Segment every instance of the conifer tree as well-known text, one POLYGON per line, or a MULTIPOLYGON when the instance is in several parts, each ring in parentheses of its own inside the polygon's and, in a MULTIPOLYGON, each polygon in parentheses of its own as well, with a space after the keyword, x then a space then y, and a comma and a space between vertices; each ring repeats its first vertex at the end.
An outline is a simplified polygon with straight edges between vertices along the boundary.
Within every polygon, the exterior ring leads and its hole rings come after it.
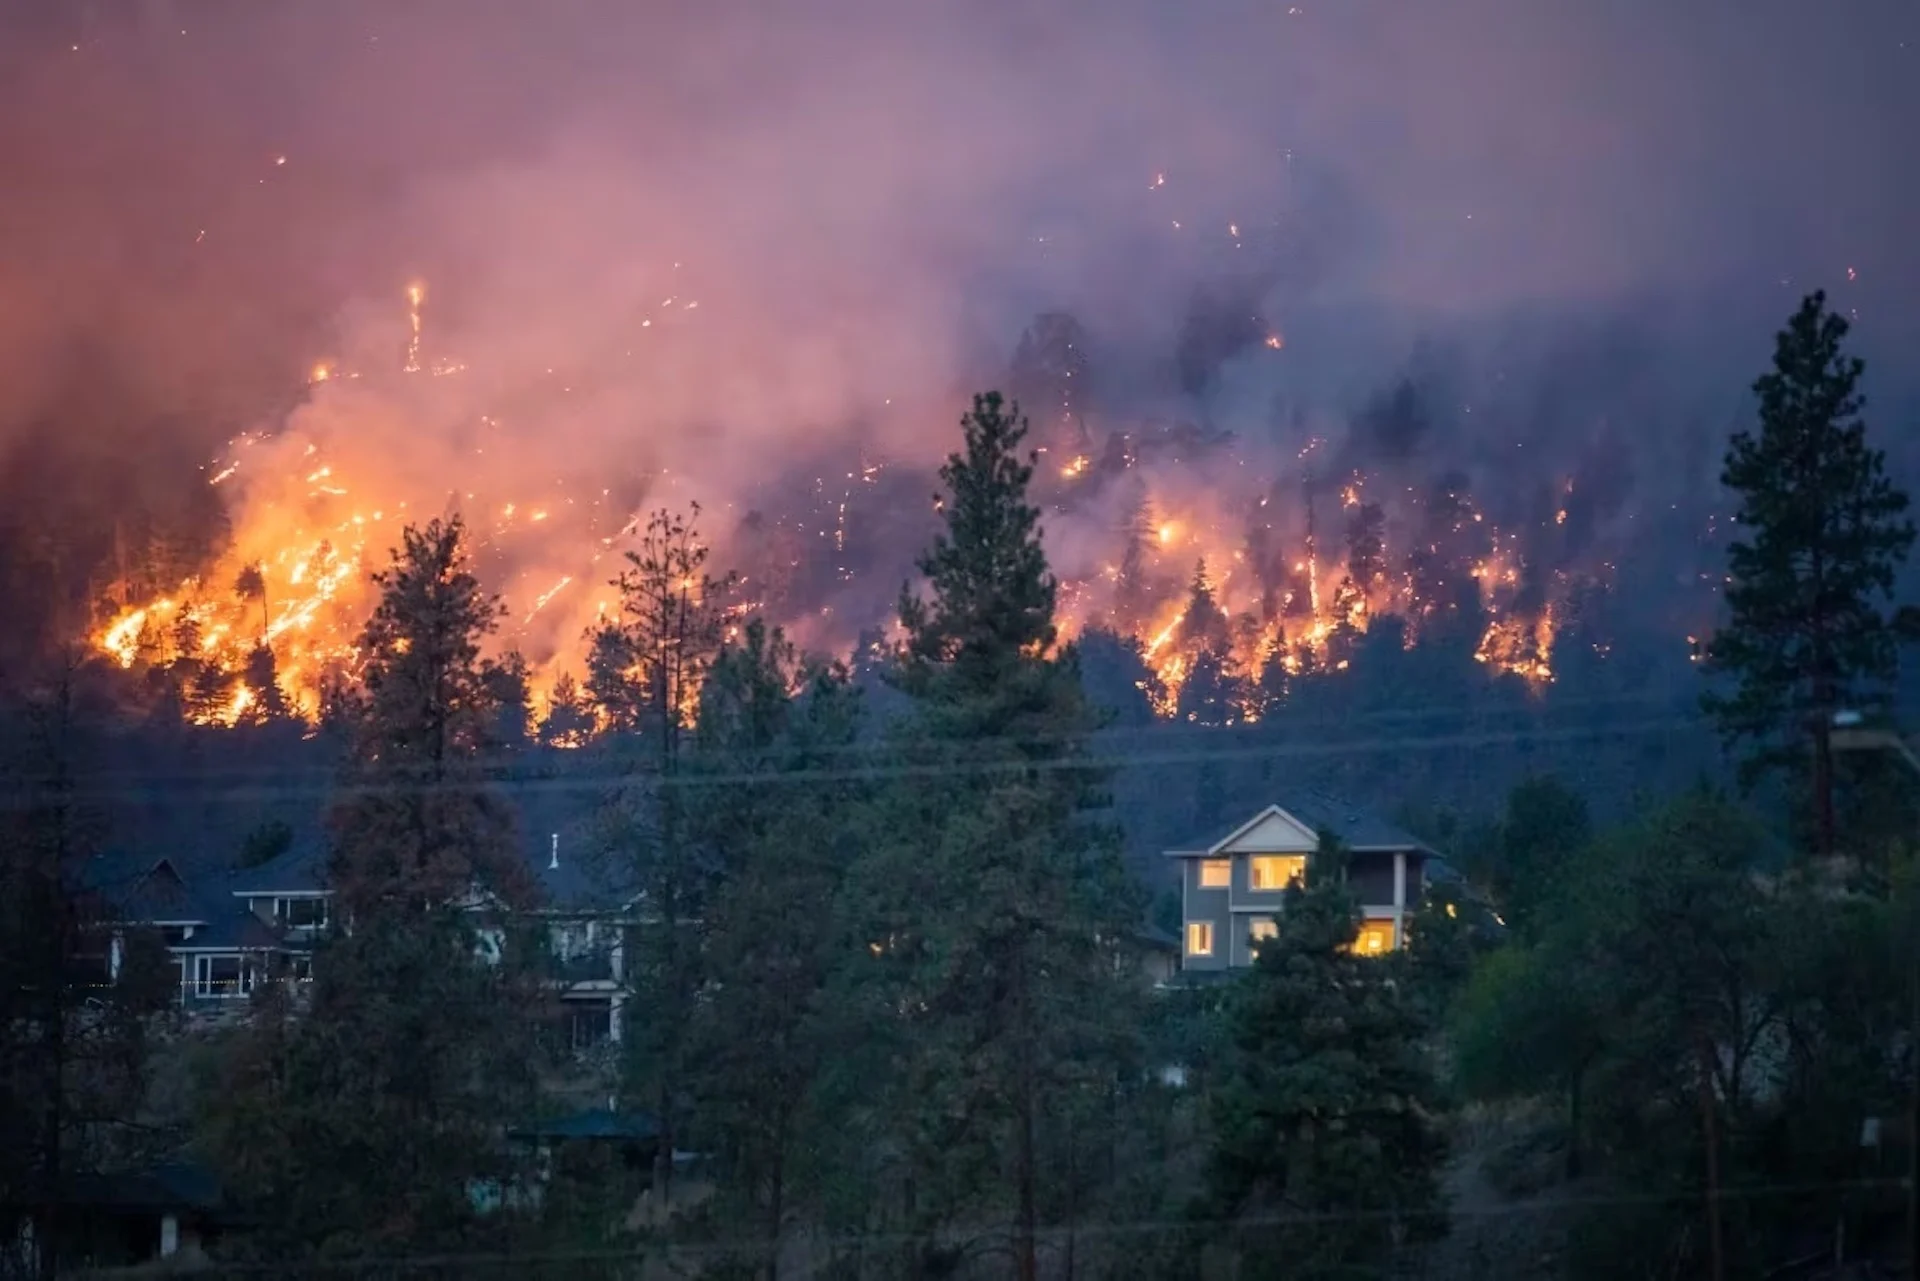
POLYGON ((178 995, 170 976, 178 976, 156 937, 114 927, 112 903, 135 886, 105 881, 95 858, 106 829, 105 815, 87 794, 98 787, 89 778, 101 749, 101 705, 95 674, 85 661, 65 651, 33 676, 0 725, 8 804, 0 813, 0 1204, 10 1210, 8 1264, 23 1264, 21 1275, 50 1279, 61 1274, 60 1192, 80 1178, 140 1159, 140 1131, 132 1124, 144 1095, 147 1060, 146 1023, 178 995))
POLYGON ((825 1006, 846 946, 835 921, 844 871, 858 847, 865 785, 846 767, 858 720, 858 696, 844 667, 803 661, 781 632, 755 619, 715 663, 701 692, 701 708, 687 774, 694 836, 720 870, 702 921, 706 998, 693 1007, 688 1040, 699 1069, 688 1082, 695 1118, 718 1158, 723 1185, 765 1239, 765 1274, 776 1276, 784 1227, 794 1211, 820 1202, 808 1191, 821 1172, 806 1156, 818 1147, 822 1117, 817 1084, 842 1046, 825 1006), (703 776, 728 780, 706 787, 703 776))
POLYGON ((1187 605, 1177 630, 1179 647, 1190 652, 1222 650, 1230 640, 1230 624, 1226 614, 1216 601, 1204 559, 1196 563, 1189 585, 1187 605))
POLYGON ((854 880, 873 960, 874 1011, 901 1064, 886 1090, 890 1137, 905 1153, 912 1191, 909 1225, 927 1234, 946 1216, 1003 1206, 1011 1211, 1016 1276, 1031 1281, 1036 1275, 1046 1131, 1069 1098, 1109 1095, 1126 1078, 1129 982, 1121 959, 1143 907, 1121 864, 1114 831, 1099 819, 1105 777, 1087 762, 1087 737, 1101 720, 1081 691, 1074 651, 1057 645, 1054 580, 1047 568, 1035 508, 1026 501, 1033 465, 1020 454, 1025 425, 990 392, 963 418, 964 448, 944 465, 946 528, 919 563, 929 585, 926 597, 904 590, 899 611, 906 637, 893 678, 914 705, 892 747, 914 771, 890 796, 881 840, 854 880))
POLYGON ((475 1189, 508 1184, 515 1173, 500 1126, 532 1107, 537 949, 514 937, 517 912, 531 905, 531 883, 506 809, 485 781, 486 757, 497 747, 499 678, 479 650, 501 612, 467 567, 462 523, 454 518, 407 530, 388 570, 374 577, 382 596, 362 636, 362 689, 337 709, 349 741, 349 760, 333 815, 332 933, 316 948, 310 1010, 287 1027, 274 990, 263 993, 256 1045, 237 1056, 208 1118, 221 1165, 254 1178, 235 1186, 253 1199, 272 1242, 332 1253, 399 1253, 470 1246, 477 1228, 475 1189), (300 1153, 298 1165, 274 1157, 276 1151, 300 1153))
POLYGON ((1897 661, 1897 635, 1887 608, 1897 572, 1914 544, 1915 526, 1905 517, 1909 497, 1885 477, 1884 454, 1868 445, 1859 388, 1864 362, 1843 352, 1849 322, 1827 309, 1824 292, 1809 295, 1776 339, 1772 370, 1753 384, 1759 403, 1759 432, 1743 429, 1732 436, 1721 482, 1736 495, 1739 536, 1728 548, 1727 622, 1709 639, 1706 669, 1730 681, 1731 689, 1710 691, 1703 700, 1728 744, 1748 747, 1742 770, 1750 783, 1771 770, 1798 775, 1811 748, 1810 797, 1817 853, 1832 855, 1837 839, 1832 733, 1834 712, 1847 708, 1872 710, 1886 701, 1897 661))
POLYGON ((1216 1210, 1225 1217, 1249 1216, 1258 1223, 1237 1229, 1245 1276, 1303 1278, 1382 1274, 1397 1244, 1441 1227, 1438 1179, 1445 1144, 1437 1123, 1441 1096, 1424 1041, 1429 1029, 1419 1003, 1396 979, 1396 966, 1352 951, 1361 921, 1357 901, 1343 881, 1339 842, 1324 832, 1304 886, 1290 886, 1278 918, 1278 933, 1258 945, 1253 969, 1229 999, 1226 1052, 1219 1085, 1210 1100, 1215 1140, 1208 1171, 1216 1210))
POLYGON ((1125 519, 1122 524, 1123 550, 1115 585, 1114 623, 1125 633, 1136 633, 1150 623, 1154 587, 1149 559, 1149 548, 1155 536, 1151 507, 1144 485, 1137 484, 1129 496, 1125 519))
POLYGON ((610 797, 608 838, 621 882, 643 899, 647 923, 632 939, 627 966, 636 1017, 626 1044, 633 1085, 654 1101, 662 1131, 653 1183, 663 1200, 671 1194, 673 1134, 686 1084, 687 1028, 700 983, 698 942, 693 931, 717 869, 699 846, 680 776, 699 693, 729 634, 732 575, 716 578, 707 569, 709 550, 698 532, 698 504, 683 515, 662 509, 650 517, 639 548, 626 554, 627 566, 613 583, 621 595, 620 614, 600 629, 590 687, 617 724, 639 734, 634 774, 610 797))

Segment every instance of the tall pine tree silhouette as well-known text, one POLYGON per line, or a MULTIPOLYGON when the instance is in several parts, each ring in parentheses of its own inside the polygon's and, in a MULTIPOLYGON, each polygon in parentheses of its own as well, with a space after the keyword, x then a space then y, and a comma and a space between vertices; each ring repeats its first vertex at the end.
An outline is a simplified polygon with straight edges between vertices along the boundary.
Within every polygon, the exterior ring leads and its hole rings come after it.
POLYGON ((1753 384, 1759 403, 1759 431, 1741 430, 1730 441, 1721 482, 1740 500, 1735 519, 1742 534, 1729 546, 1728 620, 1706 647, 1707 670, 1732 685, 1710 690, 1702 700, 1729 745, 1746 747, 1742 776, 1750 783, 1770 772, 1799 773, 1811 747, 1809 798, 1818 854, 1832 855, 1837 841, 1832 733, 1836 711, 1885 705, 1895 672, 1898 636, 1885 607, 1915 536, 1906 494, 1886 479, 1883 454, 1867 444, 1859 385, 1865 364, 1842 351, 1849 323, 1827 310, 1824 292, 1808 296, 1777 338, 1772 370, 1753 384))

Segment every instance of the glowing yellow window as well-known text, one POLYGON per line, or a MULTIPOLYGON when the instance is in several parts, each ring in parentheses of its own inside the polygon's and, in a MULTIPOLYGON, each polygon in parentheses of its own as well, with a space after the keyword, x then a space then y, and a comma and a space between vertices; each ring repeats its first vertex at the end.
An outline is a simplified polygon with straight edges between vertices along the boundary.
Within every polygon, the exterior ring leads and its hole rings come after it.
POLYGON ((1213 952, 1213 925, 1209 922, 1189 922, 1186 927, 1186 953, 1191 956, 1210 956, 1213 952))
POLYGON ((1250 859, 1250 889, 1257 891, 1277 891, 1285 889, 1294 880, 1304 878, 1306 859, 1304 855, 1262 855, 1250 859))
POLYGON ((1226 859, 1207 859, 1200 862, 1199 886, 1203 888, 1226 888, 1230 885, 1231 863, 1226 859))
POLYGON ((1258 944, 1276 937, 1278 930, 1277 922, 1272 919, 1257 919, 1251 923, 1249 930, 1251 943, 1258 944))
POLYGON ((1394 923, 1389 920, 1371 920, 1363 923, 1355 939, 1354 950, 1361 955, 1379 955, 1394 950, 1395 944, 1394 923))

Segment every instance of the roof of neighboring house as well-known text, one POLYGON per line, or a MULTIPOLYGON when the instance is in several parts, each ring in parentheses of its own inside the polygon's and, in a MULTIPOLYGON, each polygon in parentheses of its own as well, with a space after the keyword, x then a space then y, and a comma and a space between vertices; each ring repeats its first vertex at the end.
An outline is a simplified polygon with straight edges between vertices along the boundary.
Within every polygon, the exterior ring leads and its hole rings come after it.
MULTIPOLYGON (((293 825, 293 838, 285 851, 259 866, 233 870, 220 842, 157 857, 151 846, 117 849, 89 859, 78 876, 82 888, 97 894, 112 916, 128 922, 191 922, 201 927, 187 946, 235 947, 276 946, 272 930, 252 917, 244 898, 324 892, 332 837, 318 812, 293 825)), ((563 911, 603 911, 624 906, 634 897, 625 860, 600 853, 609 843, 599 829, 600 814, 572 798, 554 799, 536 790, 514 798, 511 804, 518 842, 546 906, 563 911)))
POLYGON ((113 915, 123 919, 146 922, 207 922, 217 914, 167 857, 127 850, 109 850, 93 856, 81 867, 78 878, 81 888, 106 906, 113 915))
MULTIPOLYGON (((1284 796, 1270 808, 1277 808, 1315 831, 1329 830, 1338 835, 1348 848, 1362 850, 1401 850, 1431 852, 1426 843, 1414 835, 1359 806, 1327 792, 1305 791, 1284 796)), ((1269 811, 1263 810, 1256 814, 1245 816, 1197 841, 1166 852, 1172 857, 1195 857, 1207 854, 1239 833, 1269 811)))
POLYGON ((1181 948, 1181 940, 1164 930, 1152 924, 1147 924, 1137 930, 1134 937, 1137 942, 1155 950, 1179 952, 1181 948))
POLYGON ((327 858, 327 845, 321 832, 309 831, 295 836, 287 849, 266 863, 234 872, 225 881, 225 891, 235 895, 261 895, 278 892, 309 893, 323 890, 327 858))
POLYGON ((221 1209, 225 1199, 220 1184, 211 1173, 195 1164, 178 1160, 140 1170, 105 1173, 75 1173, 65 1180, 64 1199, 68 1205, 127 1211, 170 1212, 189 1210, 212 1212, 221 1209))
POLYGON ((605 1109, 592 1109, 568 1116, 541 1121, 518 1127, 512 1131, 515 1137, 538 1139, 638 1140, 657 1138, 660 1132, 657 1119, 648 1113, 626 1113, 605 1109))

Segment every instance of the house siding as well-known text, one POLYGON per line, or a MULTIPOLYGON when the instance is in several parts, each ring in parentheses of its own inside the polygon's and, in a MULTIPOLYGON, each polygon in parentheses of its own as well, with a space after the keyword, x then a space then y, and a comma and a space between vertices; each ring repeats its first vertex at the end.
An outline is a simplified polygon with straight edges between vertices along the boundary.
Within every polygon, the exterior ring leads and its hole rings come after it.
POLYGON ((1184 921, 1188 924, 1203 920, 1213 926, 1213 952, 1211 956, 1194 956, 1186 950, 1186 930, 1182 931, 1181 947, 1183 968, 1195 971, 1216 971, 1228 969, 1231 952, 1232 888, 1205 888, 1200 885, 1202 859, 1185 859, 1183 885, 1184 921))
MULTIPOLYGON (((1204 922, 1213 926, 1214 944, 1211 956, 1192 956, 1185 951, 1186 931, 1182 930, 1182 965, 1187 970, 1216 971, 1248 967, 1255 959, 1252 929, 1260 921, 1273 918, 1284 909, 1287 889, 1256 890, 1251 887, 1254 858, 1305 854, 1311 861, 1318 840, 1301 823, 1278 811, 1258 818, 1235 836, 1212 846, 1190 847, 1179 853, 1184 925, 1204 922), (1227 888, 1202 888, 1201 869, 1210 849, 1220 851, 1211 857, 1226 859, 1230 867, 1227 888)), ((1345 862, 1347 881, 1367 920, 1391 923, 1395 948, 1405 945, 1405 923, 1423 895, 1426 852, 1409 837, 1407 847, 1379 847, 1351 850, 1345 862)))

